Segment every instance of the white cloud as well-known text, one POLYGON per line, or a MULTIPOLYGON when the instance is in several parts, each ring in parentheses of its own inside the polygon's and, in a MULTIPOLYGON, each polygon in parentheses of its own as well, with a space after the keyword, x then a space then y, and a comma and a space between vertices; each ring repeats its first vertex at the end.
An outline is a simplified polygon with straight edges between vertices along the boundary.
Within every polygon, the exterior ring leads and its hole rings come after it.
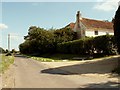
POLYGON ((0 30, 7 29, 8 27, 8 26, 4 24, 0 24, 0 30))
POLYGON ((119 0, 102 0, 102 2, 98 2, 93 8, 98 10, 107 11, 111 11, 117 9, 119 0))

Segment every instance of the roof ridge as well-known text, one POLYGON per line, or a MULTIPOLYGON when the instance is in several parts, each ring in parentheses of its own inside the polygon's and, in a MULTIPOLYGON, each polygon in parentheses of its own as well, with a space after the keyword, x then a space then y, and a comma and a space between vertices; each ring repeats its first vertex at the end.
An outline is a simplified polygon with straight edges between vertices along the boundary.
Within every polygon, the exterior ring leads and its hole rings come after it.
MULTIPOLYGON (((84 18, 82 19, 94 20, 95 21, 106 22, 106 21, 102 20, 98 20, 89 18, 84 18)), ((109 22, 109 21, 106 23, 111 23, 113 22, 109 22)))

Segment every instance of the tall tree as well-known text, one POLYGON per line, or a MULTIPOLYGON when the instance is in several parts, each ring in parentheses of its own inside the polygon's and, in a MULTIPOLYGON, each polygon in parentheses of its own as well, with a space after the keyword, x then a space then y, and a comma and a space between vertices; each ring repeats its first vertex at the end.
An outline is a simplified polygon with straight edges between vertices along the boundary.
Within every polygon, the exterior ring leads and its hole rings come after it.
POLYGON ((60 28, 62 29, 58 29, 54 31, 54 36, 57 43, 65 42, 70 41, 76 40, 77 38, 77 34, 69 28, 60 28))
POLYGON ((120 6, 119 6, 117 11, 116 12, 114 22, 114 33, 117 44, 118 48, 119 55, 120 53, 120 6))
POLYGON ((28 35, 24 37, 25 41, 25 42, 19 45, 20 52, 26 54, 36 54, 36 55, 47 53, 55 53, 57 44, 63 42, 71 41, 76 39, 76 33, 75 33, 69 28, 64 28, 55 30, 52 28, 49 30, 45 30, 45 29, 34 26, 31 26, 28 30, 28 35))
POLYGON ((54 46, 53 41, 54 43, 54 34, 42 28, 37 27, 35 26, 31 26, 28 31, 28 35, 24 37, 25 41, 25 42, 19 45, 20 52, 26 54, 37 54, 35 55, 39 54, 42 54, 50 52, 53 52, 54 46))

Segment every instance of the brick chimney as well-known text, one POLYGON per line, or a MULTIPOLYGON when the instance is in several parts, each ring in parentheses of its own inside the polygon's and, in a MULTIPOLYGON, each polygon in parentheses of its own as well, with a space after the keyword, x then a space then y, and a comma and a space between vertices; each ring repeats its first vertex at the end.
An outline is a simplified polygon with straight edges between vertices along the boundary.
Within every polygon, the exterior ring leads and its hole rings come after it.
POLYGON ((80 27, 80 11, 77 11, 76 18, 76 22, 79 29, 80 27))
POLYGON ((81 26, 82 24, 81 19, 82 21, 82 18, 80 12, 81 11, 77 11, 76 17, 76 21, 74 29, 73 28, 74 32, 78 33, 77 34, 77 38, 79 39, 85 37, 85 32, 82 28, 81 26))

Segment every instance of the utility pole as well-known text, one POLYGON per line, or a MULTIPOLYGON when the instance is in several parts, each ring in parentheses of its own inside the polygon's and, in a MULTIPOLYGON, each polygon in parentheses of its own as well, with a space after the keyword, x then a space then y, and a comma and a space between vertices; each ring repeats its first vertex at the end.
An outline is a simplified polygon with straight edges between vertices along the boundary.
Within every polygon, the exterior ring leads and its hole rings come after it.
POLYGON ((10 34, 8 34, 8 52, 10 52, 10 34))

